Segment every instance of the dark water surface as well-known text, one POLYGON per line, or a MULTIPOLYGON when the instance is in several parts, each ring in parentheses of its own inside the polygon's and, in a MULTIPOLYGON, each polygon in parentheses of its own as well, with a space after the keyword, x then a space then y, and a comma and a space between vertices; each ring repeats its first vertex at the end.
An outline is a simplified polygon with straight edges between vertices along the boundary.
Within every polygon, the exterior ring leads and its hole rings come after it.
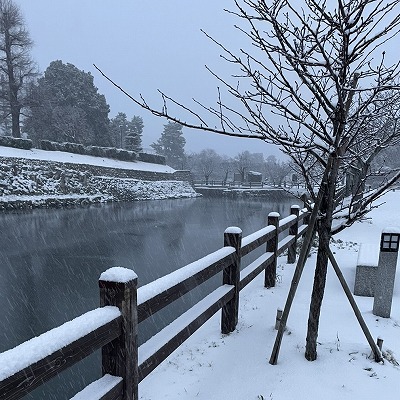
MULTIPOLYGON (((0 353, 92 309, 99 306, 98 280, 99 274, 111 266, 123 266, 134 269, 138 276, 140 286, 198 259, 223 246, 223 232, 228 225, 241 227, 244 236, 264 227, 268 212, 277 211, 284 217, 288 215, 290 207, 296 200, 286 198, 279 202, 262 199, 238 199, 199 198, 193 199, 151 201, 131 203, 122 203, 81 208, 56 210, 35 210, 28 212, 0 214, 0 353)), ((100 376, 100 360, 98 352, 40 388, 36 389, 27 399, 68 399, 87 384, 100 376)), ((194 302, 204 296, 205 288, 186 295, 182 302, 167 307, 166 311, 139 326, 140 342, 154 334, 156 328, 164 325, 194 302)))

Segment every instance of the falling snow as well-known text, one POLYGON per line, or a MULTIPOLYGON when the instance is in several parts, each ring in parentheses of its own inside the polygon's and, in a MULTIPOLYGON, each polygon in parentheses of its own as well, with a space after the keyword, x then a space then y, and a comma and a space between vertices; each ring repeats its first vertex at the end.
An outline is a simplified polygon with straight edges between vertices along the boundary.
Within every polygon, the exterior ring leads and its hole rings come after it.
MULTIPOLYGON (((229 335, 220 335, 220 316, 216 315, 177 350, 157 369, 150 374, 139 386, 140 400, 163 399, 201 400, 220 399, 241 400, 245 399, 264 400, 314 399, 341 400, 392 398, 399 389, 400 369, 396 362, 400 360, 400 280, 398 275, 395 287, 391 318, 380 318, 372 314, 373 298, 354 297, 374 338, 383 337, 384 364, 375 363, 370 356, 371 351, 337 278, 331 269, 328 274, 327 289, 322 309, 317 362, 307 362, 304 357, 308 310, 316 255, 312 254, 308 259, 288 321, 288 328, 283 338, 278 364, 274 367, 268 363, 276 335, 274 327, 276 311, 284 306, 294 267, 287 264, 284 257, 279 257, 277 286, 269 290, 263 287, 263 276, 259 276, 241 292, 239 322, 236 331, 229 335)), ((354 287, 355 269, 360 243, 377 248, 382 230, 387 226, 395 225, 400 226, 400 216, 391 211, 398 209, 400 191, 388 193, 384 198, 386 204, 371 212, 371 220, 356 224, 339 234, 332 248, 350 288, 354 287)))
MULTIPOLYGON (((283 339, 278 365, 272 367, 268 362, 276 333, 274 329, 276 310, 284 306, 294 267, 287 264, 284 257, 279 257, 277 286, 269 290, 263 287, 263 275, 258 277, 241 292, 239 322, 236 331, 229 335, 220 335, 220 315, 216 315, 202 327, 139 385, 140 399, 234 399, 273 399, 314 398, 354 400, 361 399, 392 398, 399 386, 400 370, 397 363, 400 357, 400 284, 398 276, 395 286, 391 318, 380 318, 372 314, 373 298, 356 297, 357 304, 374 338, 380 337, 384 340, 383 349, 386 363, 377 365, 370 357, 371 352, 337 279, 332 270, 328 272, 327 290, 322 310, 317 361, 310 363, 303 358, 309 302, 316 255, 312 254, 308 259, 288 322, 288 328, 283 339)), ((335 237, 332 248, 350 288, 354 288, 355 268, 358 258, 376 260, 381 232, 388 227, 400 227, 400 217, 394 210, 398 209, 400 191, 393 191, 383 197, 385 204, 371 211, 371 219, 355 224, 335 237)), ((119 315, 119 311, 112 306, 90 312, 0 355, 0 379, 10 376, 19 369, 53 352, 119 315)), ((182 270, 172 273, 139 288, 139 302, 143 302, 176 282, 180 282, 206 265, 234 252, 234 248, 225 248, 190 264, 182 270)), ((85 399, 118 383, 118 377, 107 377, 79 394, 75 399, 85 399)), ((108 271, 101 279, 116 280, 133 279, 136 274, 131 270, 122 271, 117 267, 108 271)), ((157 336, 148 341, 141 351, 141 360, 160 344, 157 336)), ((272 231, 269 226, 244 237, 242 245, 272 231)), ((177 323, 181 328, 181 322, 194 318, 189 310, 177 323)), ((159 222, 149 227, 158 232, 165 227, 159 222)), ((168 234, 173 238, 179 226, 168 229, 168 234)), ((251 263, 247 269, 242 270, 242 277, 253 267, 251 263)), ((82 271, 66 270, 70 274, 78 274, 82 271)), ((172 239, 170 245, 181 249, 172 239)), ((288 222, 293 216, 279 222, 288 222)), ((173 324, 164 333, 174 329, 173 324)), ((271 254, 267 253, 261 257, 268 258, 271 254)), ((95 251, 100 254, 101 246, 95 251)), ((159 251, 154 245, 152 251, 159 251)), ((44 243, 51 240, 44 238, 44 243)))
POLYGON ((0 380, 4 379, 59 350, 116 318, 121 314, 117 307, 108 306, 90 311, 68 322, 41 335, 23 343, 16 347, 0 354, 0 380))
POLYGON ((113 201, 128 201, 179 198, 187 198, 199 196, 188 182, 174 180, 174 170, 168 166, 142 162, 126 162, 106 158, 81 155, 56 151, 47 151, 35 149, 29 150, 23 150, 0 146, 0 210, 9 210, 21 208, 54 207, 84 205, 95 203, 113 201), (155 173, 161 173, 167 176, 171 175, 171 181, 166 179, 155 181, 95 175, 90 174, 70 167, 71 164, 84 165, 92 165, 123 170, 125 169, 155 173), (38 160, 42 163, 32 165, 28 162, 16 163, 16 160, 38 160), (57 162, 56 166, 53 162, 57 162))

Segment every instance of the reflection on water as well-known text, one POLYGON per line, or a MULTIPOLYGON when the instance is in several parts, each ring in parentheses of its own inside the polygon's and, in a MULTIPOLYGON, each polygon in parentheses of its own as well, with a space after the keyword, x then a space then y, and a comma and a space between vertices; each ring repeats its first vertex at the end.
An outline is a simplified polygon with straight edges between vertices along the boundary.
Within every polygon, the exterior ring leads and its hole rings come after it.
MULTIPOLYGON (((241 227, 245 236, 263 227, 269 212, 278 211, 282 216, 286 216, 294 200, 284 200, 279 203, 264 200, 198 198, 192 199, 154 201, 112 204, 86 208, 55 210, 39 210, 0 215, 0 303, 2 314, 0 321, 0 353, 68 320, 98 306, 99 300, 97 281, 100 273, 109 267, 116 265, 134 269, 138 276, 140 286, 219 249, 223 244, 223 232, 228 225, 241 227)), ((99 354, 95 354, 26 398, 33 399, 67 399, 100 374, 99 354)), ((185 295, 183 301, 172 305, 164 312, 139 326, 141 342, 155 332, 154 324, 161 326, 204 295, 204 288, 185 295)), ((220 277, 216 277, 208 287, 215 285, 220 277)))

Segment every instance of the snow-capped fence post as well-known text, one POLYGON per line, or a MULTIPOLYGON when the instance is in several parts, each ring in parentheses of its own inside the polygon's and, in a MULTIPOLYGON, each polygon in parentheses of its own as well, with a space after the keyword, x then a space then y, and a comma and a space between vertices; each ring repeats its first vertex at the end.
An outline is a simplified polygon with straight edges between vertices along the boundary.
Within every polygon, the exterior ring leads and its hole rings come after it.
POLYGON ((296 259, 297 238, 298 232, 298 220, 300 209, 301 208, 297 205, 293 205, 290 210, 292 215, 296 215, 296 221, 293 225, 289 227, 289 231, 288 234, 290 235, 294 235, 295 239, 292 245, 290 245, 288 249, 287 264, 291 264, 295 263, 296 259))
POLYGON ((120 336, 102 348, 102 375, 109 374, 115 376, 123 377, 123 400, 138 400, 138 346, 137 339, 138 325, 137 302, 137 275, 131 270, 120 267, 113 267, 102 273, 99 280, 100 296, 100 302, 101 306, 116 306, 120 309, 122 316, 122 331, 120 336))
POLYGON ((242 229, 235 227, 228 227, 224 233, 224 247, 229 246, 234 247, 236 256, 235 261, 223 270, 223 284, 234 285, 234 294, 232 299, 227 304, 222 307, 221 320, 221 331, 224 335, 234 331, 238 322, 239 299, 240 283, 241 248, 242 234, 242 229))
MULTIPOLYGON (((306 194, 303 194, 300 198, 303 202, 303 204, 304 208, 309 210, 311 205, 309 200, 308 199, 306 194)), ((310 220, 311 213, 308 213, 308 214, 304 216, 303 221, 304 224, 308 225, 310 220)))
POLYGON ((265 270, 265 274, 264 285, 267 288, 274 287, 276 282, 277 252, 278 254, 278 244, 279 230, 278 232, 280 214, 276 212, 272 212, 268 214, 267 225, 271 225, 275 226, 275 234, 271 239, 267 241, 266 247, 266 251, 274 253, 273 261, 269 264, 265 270))

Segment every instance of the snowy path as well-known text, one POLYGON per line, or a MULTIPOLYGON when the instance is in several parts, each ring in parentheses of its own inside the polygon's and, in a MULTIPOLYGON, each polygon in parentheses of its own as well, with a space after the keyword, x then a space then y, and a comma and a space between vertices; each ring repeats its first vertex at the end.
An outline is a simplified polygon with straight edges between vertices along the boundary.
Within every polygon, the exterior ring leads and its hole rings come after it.
MULTIPOLYGON (((239 324, 237 331, 228 336, 221 336, 219 329, 219 313, 208 322, 139 385, 140 400, 159 399, 243 400, 342 399, 358 399, 395 398, 400 388, 400 368, 386 361, 383 366, 369 359, 370 349, 332 268, 328 273, 327 289, 322 311, 317 361, 310 363, 304 359, 304 350, 308 310, 315 259, 315 253, 308 260, 288 322, 288 330, 283 339, 278 365, 272 366, 268 363, 276 333, 274 329, 276 309, 284 306, 294 266, 285 264, 285 258, 280 259, 278 272, 279 276, 277 287, 268 290, 263 288, 263 277, 259 276, 241 292, 239 324)), ((374 243, 379 242, 381 230, 387 226, 400 226, 399 200, 400 191, 388 193, 384 198, 386 204, 370 213, 372 220, 356 224, 338 236, 333 248, 348 284, 353 289, 359 242, 374 243)), ((398 275, 396 284, 392 308, 392 319, 378 318, 372 314, 373 298, 355 297, 374 339, 379 336, 384 339, 383 349, 392 353, 400 360, 400 279, 398 275)))

